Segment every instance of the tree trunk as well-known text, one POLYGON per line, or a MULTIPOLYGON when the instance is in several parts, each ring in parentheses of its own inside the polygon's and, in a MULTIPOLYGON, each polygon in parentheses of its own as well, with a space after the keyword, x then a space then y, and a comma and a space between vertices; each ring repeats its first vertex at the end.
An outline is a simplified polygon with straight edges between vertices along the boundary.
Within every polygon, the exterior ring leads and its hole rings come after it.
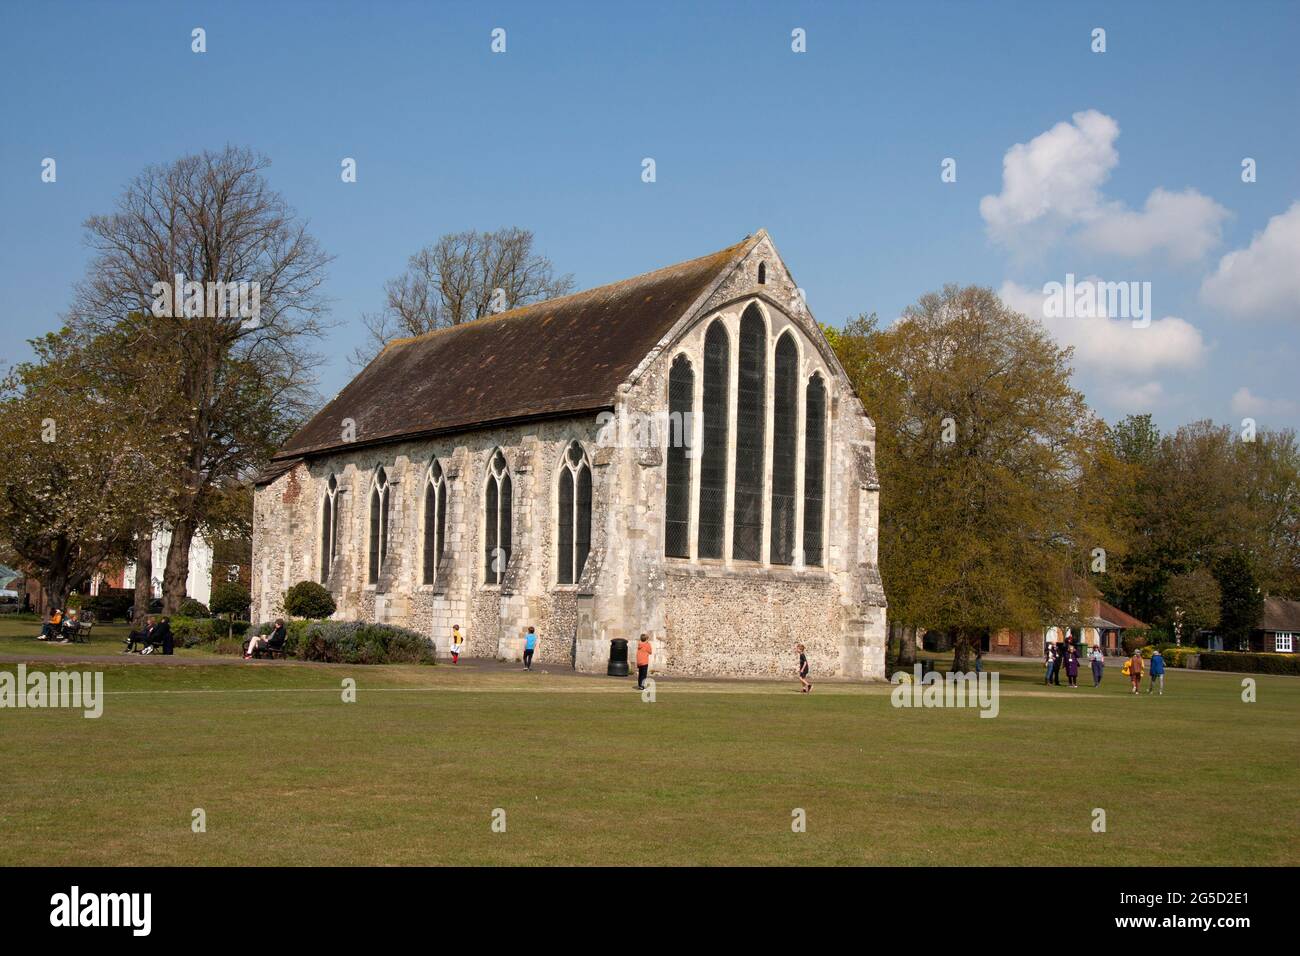
POLYGON ((45 612, 49 613, 56 608, 67 610, 67 599, 70 589, 70 577, 66 568, 49 569, 42 575, 41 580, 45 598, 45 612))
POLYGON ((897 663, 900 669, 911 669, 916 661, 916 625, 905 625, 900 628, 900 642, 897 663))
POLYGON ((980 637, 977 632, 964 628, 952 628, 951 633, 953 640, 953 647, 954 659, 952 668, 954 672, 966 673, 972 671, 974 666, 973 660, 974 650, 980 637))
POLYGON ((150 527, 146 524, 136 533, 135 578, 132 623, 137 629, 147 616, 152 598, 152 536, 150 527))
POLYGON ((187 595, 187 581, 189 570, 189 556, 194 530, 194 523, 189 518, 178 520, 172 527, 172 536, 168 550, 164 571, 163 584, 163 613, 169 615, 178 613, 180 605, 187 595))

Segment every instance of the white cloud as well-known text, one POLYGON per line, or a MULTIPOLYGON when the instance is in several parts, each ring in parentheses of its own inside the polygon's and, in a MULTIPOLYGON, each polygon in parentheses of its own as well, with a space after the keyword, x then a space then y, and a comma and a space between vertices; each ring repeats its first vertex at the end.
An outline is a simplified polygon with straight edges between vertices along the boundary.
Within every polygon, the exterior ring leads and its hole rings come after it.
POLYGON ((1246 416, 1290 416, 1300 412, 1300 402, 1284 399, 1271 399, 1253 394, 1248 387, 1243 386, 1234 393, 1231 400, 1231 408, 1235 414, 1246 416))
POLYGON ((1094 109, 1075 113, 1071 122, 1061 122, 1025 144, 1014 144, 1003 157, 1003 192, 981 198, 980 211, 992 238, 1006 245, 1026 250, 1075 234, 1082 245, 1093 250, 1130 257, 1142 257, 1161 251, 1177 262, 1200 259, 1222 241, 1222 223, 1230 213, 1222 206, 1192 188, 1176 193, 1158 187, 1151 192, 1140 212, 1105 197, 1101 187, 1119 161, 1115 144, 1120 128, 1114 119, 1094 109))
POLYGON ((1094 109, 1073 114, 1073 123, 1061 122, 1027 143, 1014 144, 1005 154, 1003 162, 1003 188, 1000 195, 982 197, 980 211, 993 237, 1007 243, 1015 240, 1028 227, 1042 227, 1036 231, 1062 229, 1072 223, 1091 218, 1103 202, 1099 188, 1119 161, 1114 142, 1119 133, 1118 123, 1094 109))
POLYGON ((1222 225, 1228 214, 1227 209, 1192 188, 1176 194, 1157 187, 1148 197, 1141 213, 1126 209, 1120 204, 1111 204, 1083 229, 1079 238, 1084 245, 1098 251, 1137 258, 1162 248, 1174 261, 1198 261, 1222 241, 1222 225))
POLYGON ((1148 410, 1161 404, 1165 398, 1164 388, 1160 382, 1149 381, 1142 383, 1118 382, 1109 384, 1107 398, 1114 407, 1142 410, 1148 410))
POLYGON ((1201 296, 1206 303, 1237 317, 1300 318, 1300 202, 1296 202, 1285 212, 1271 218, 1263 232, 1255 235, 1247 248, 1233 251, 1223 256, 1215 272, 1205 279, 1201 288, 1201 296))
POLYGON ((1077 365, 1114 376, 1155 374, 1163 371, 1196 368, 1204 362, 1209 350, 1199 330, 1182 318, 1169 316, 1154 320, 1146 327, 1135 327, 1130 319, 1098 317, 1049 317, 1044 310, 1045 294, 1039 290, 1024 287, 1006 280, 999 291, 1000 298, 1011 308, 1043 323, 1059 344, 1074 347, 1074 358, 1077 365))

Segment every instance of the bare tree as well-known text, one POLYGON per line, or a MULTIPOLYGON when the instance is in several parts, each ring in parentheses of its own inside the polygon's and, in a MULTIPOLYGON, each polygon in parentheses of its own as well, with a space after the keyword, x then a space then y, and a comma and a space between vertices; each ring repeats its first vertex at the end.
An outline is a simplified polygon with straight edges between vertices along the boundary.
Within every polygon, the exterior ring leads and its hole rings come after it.
POLYGON ((385 284, 385 306, 381 312, 361 317, 371 335, 367 343, 355 351, 351 361, 357 368, 365 365, 390 341, 464 323, 501 311, 566 294, 574 289, 572 274, 556 276, 551 260, 533 251, 534 236, 531 231, 513 227, 488 232, 469 231, 447 234, 410 257, 406 271, 385 284))
POLYGON ((137 378, 140 396, 158 405, 157 414, 170 425, 169 441, 157 451, 174 465, 172 480, 158 487, 158 517, 173 529, 163 575, 164 609, 172 614, 184 597, 192 537, 204 526, 222 483, 245 476, 267 458, 311 404, 315 357, 303 348, 322 333, 327 304, 320 292, 329 259, 282 197, 268 187, 263 174, 270 161, 248 149, 229 147, 146 168, 125 190, 113 215, 93 216, 85 224, 94 256, 68 315, 71 326, 91 334, 122 328, 132 313, 146 319, 130 325, 119 360, 137 378), (159 361, 173 364, 179 382, 167 397, 153 385, 159 361), (234 288, 253 293, 235 304, 234 288))

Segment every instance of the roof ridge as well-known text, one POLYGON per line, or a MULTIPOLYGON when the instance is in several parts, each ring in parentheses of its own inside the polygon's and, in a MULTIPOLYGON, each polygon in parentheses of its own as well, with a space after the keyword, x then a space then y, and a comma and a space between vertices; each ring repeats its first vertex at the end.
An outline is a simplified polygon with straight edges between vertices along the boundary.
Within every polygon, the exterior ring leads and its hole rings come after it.
POLYGON ((707 259, 733 255, 735 251, 746 246, 757 237, 766 233, 761 228, 758 234, 749 235, 740 241, 722 249, 618 280, 564 295, 519 306, 501 313, 431 330, 417 335, 395 338, 386 343, 380 354, 395 346, 400 346, 428 339, 435 336, 473 325, 479 325, 507 319, 517 319, 530 310, 601 292, 646 279, 664 272, 689 266, 707 259))

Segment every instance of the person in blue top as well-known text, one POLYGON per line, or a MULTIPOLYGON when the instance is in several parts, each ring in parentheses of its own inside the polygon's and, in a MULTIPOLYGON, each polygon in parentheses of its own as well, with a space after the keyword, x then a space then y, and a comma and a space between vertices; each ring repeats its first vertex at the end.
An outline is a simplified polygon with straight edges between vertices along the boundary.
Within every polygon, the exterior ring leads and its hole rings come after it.
POLYGON ((523 660, 524 664, 524 670, 531 670, 532 661, 537 642, 537 637, 534 627, 528 626, 525 638, 525 647, 523 660))
POLYGON ((1156 648, 1150 660, 1149 672, 1150 676, 1150 685, 1148 689, 1148 695, 1159 685, 1159 695, 1163 695, 1164 678, 1165 670, 1165 663, 1159 650, 1156 648))

